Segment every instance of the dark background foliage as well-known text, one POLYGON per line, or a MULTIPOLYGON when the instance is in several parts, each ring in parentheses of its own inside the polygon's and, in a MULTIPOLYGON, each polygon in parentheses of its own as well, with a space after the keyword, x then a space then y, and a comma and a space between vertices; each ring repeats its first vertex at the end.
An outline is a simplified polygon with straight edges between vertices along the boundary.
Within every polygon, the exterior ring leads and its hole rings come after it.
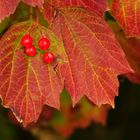
MULTIPOLYGON (((140 139, 140 132, 139 134, 140 126, 140 98, 140 85, 134 84, 127 80, 128 79, 120 78, 120 89, 119 96, 115 98, 115 102, 116 106, 115 109, 110 109, 109 112, 106 126, 103 126, 99 124, 92 123, 88 128, 84 129, 77 129, 72 136, 67 139, 69 140, 86 140, 84 139, 91 140, 95 139, 98 140, 132 140, 130 139, 136 140, 140 139)), ((20 127, 17 126, 12 123, 7 116, 8 110, 3 108, 4 107, 0 107, 0 139, 3 140, 34 140, 35 138, 27 131, 26 131, 20 127)))

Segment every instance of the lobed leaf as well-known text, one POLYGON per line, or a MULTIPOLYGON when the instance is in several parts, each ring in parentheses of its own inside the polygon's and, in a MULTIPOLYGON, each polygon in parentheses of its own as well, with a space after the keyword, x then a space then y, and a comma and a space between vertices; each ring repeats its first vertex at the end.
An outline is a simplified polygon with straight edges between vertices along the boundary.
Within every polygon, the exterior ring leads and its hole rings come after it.
POLYGON ((132 70, 129 65, 122 50, 117 41, 112 31, 102 17, 96 13, 90 12, 84 8, 76 7, 69 7, 65 8, 56 8, 55 16, 51 25, 52 29, 48 30, 44 26, 42 30, 43 34, 49 38, 51 42, 50 52, 51 50, 55 55, 55 61, 50 65, 44 64, 41 58, 43 54, 39 53, 36 57, 27 57, 20 45, 21 37, 29 32, 34 39, 34 44, 37 48, 37 42, 42 35, 38 25, 32 21, 18 24, 10 28, 0 41, 0 96, 5 107, 11 108, 15 115, 21 122, 23 121, 24 126, 32 122, 36 122, 44 104, 48 105, 55 108, 59 108, 59 96, 64 86, 71 96, 74 105, 84 96, 86 96, 94 103, 99 106, 103 104, 109 104, 114 107, 114 97, 118 95, 118 87, 119 85, 117 76, 124 73, 130 73, 132 70))
POLYGON ((140 35, 140 1, 138 0, 110 0, 110 10, 112 14, 114 17, 122 27, 124 29, 125 33, 128 37, 138 37, 139 39, 140 35))
MULTIPOLYGON (((21 122, 23 121, 24 126, 25 126, 32 122, 36 122, 39 116, 41 111, 44 104, 46 104, 55 108, 59 109, 59 98, 60 94, 63 89, 63 81, 59 77, 52 65, 48 65, 42 61, 42 55, 40 54, 34 57, 27 57, 24 51, 21 47, 20 42, 22 36, 29 32, 34 38, 34 40, 39 40, 41 37, 40 31, 37 27, 35 23, 31 22, 23 22, 12 27, 6 32, 0 41, 0 96, 2 100, 4 106, 10 108, 14 113, 18 120, 21 122)), ((55 55, 57 56, 59 52, 57 48, 61 47, 61 44, 53 34, 52 32, 44 28, 43 30, 45 35, 51 40, 51 48, 55 55)), ((34 42, 35 46, 37 42, 34 42)))
POLYGON ((63 50, 65 54, 66 61, 62 65, 58 65, 56 69, 63 76, 64 80, 65 87, 71 96, 74 105, 80 100, 82 96, 86 95, 91 101, 99 106, 102 104, 111 104, 114 108, 114 98, 118 93, 118 87, 119 85, 117 77, 120 74, 127 73, 132 71, 127 61, 123 52, 115 38, 110 28, 101 17, 95 14, 91 14, 85 10, 81 8, 61 8, 56 15, 57 15, 53 22, 53 29, 56 34, 63 40, 64 46, 63 50))

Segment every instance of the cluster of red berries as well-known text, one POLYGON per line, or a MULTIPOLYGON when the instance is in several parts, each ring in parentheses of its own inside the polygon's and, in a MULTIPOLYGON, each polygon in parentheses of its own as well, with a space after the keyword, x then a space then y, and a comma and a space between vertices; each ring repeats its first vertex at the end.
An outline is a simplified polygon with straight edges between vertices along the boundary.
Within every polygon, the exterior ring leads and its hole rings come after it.
MULTIPOLYGON (((29 56, 35 56, 37 54, 37 50, 35 46, 33 46, 33 38, 28 34, 27 34, 23 36, 21 40, 21 45, 25 47, 25 53, 29 56)), ((39 49, 44 51, 48 49, 50 46, 50 42, 48 38, 44 37, 42 37, 38 42, 39 49)), ((43 61, 47 63, 51 63, 54 59, 54 54, 50 52, 45 52, 43 57, 43 61)))

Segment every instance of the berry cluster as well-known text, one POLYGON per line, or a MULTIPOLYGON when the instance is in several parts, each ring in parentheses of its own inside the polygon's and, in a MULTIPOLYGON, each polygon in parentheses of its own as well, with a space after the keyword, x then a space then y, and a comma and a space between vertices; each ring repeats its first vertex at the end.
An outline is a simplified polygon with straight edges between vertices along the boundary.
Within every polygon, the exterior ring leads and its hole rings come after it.
MULTIPOLYGON (((36 55, 37 54, 37 50, 35 46, 33 46, 33 38, 28 34, 27 34, 23 36, 21 40, 21 45, 25 47, 25 51, 26 55, 31 56, 31 57, 36 55)), ((49 39, 45 38, 47 37, 42 37, 38 42, 39 49, 44 51, 48 49, 50 47, 50 43, 49 39)), ((43 57, 43 61, 47 63, 51 63, 54 59, 54 54, 50 52, 45 52, 43 57)))

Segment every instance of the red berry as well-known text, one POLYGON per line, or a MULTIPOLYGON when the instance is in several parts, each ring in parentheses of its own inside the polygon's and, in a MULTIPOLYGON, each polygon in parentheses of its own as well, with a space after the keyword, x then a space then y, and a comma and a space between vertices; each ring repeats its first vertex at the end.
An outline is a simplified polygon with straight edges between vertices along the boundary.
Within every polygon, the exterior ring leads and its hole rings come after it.
POLYGON ((33 40, 33 38, 28 34, 27 34, 23 36, 21 40, 21 45, 25 47, 27 47, 31 45, 33 40))
POLYGON ((36 48, 34 46, 30 46, 25 48, 25 53, 29 56, 35 56, 37 53, 36 48))
POLYGON ((50 47, 50 43, 49 39, 48 39, 44 37, 40 39, 38 43, 39 48, 42 50, 46 50, 50 47))
POLYGON ((44 62, 49 63, 51 63, 54 59, 54 54, 50 52, 46 52, 43 57, 44 62))

